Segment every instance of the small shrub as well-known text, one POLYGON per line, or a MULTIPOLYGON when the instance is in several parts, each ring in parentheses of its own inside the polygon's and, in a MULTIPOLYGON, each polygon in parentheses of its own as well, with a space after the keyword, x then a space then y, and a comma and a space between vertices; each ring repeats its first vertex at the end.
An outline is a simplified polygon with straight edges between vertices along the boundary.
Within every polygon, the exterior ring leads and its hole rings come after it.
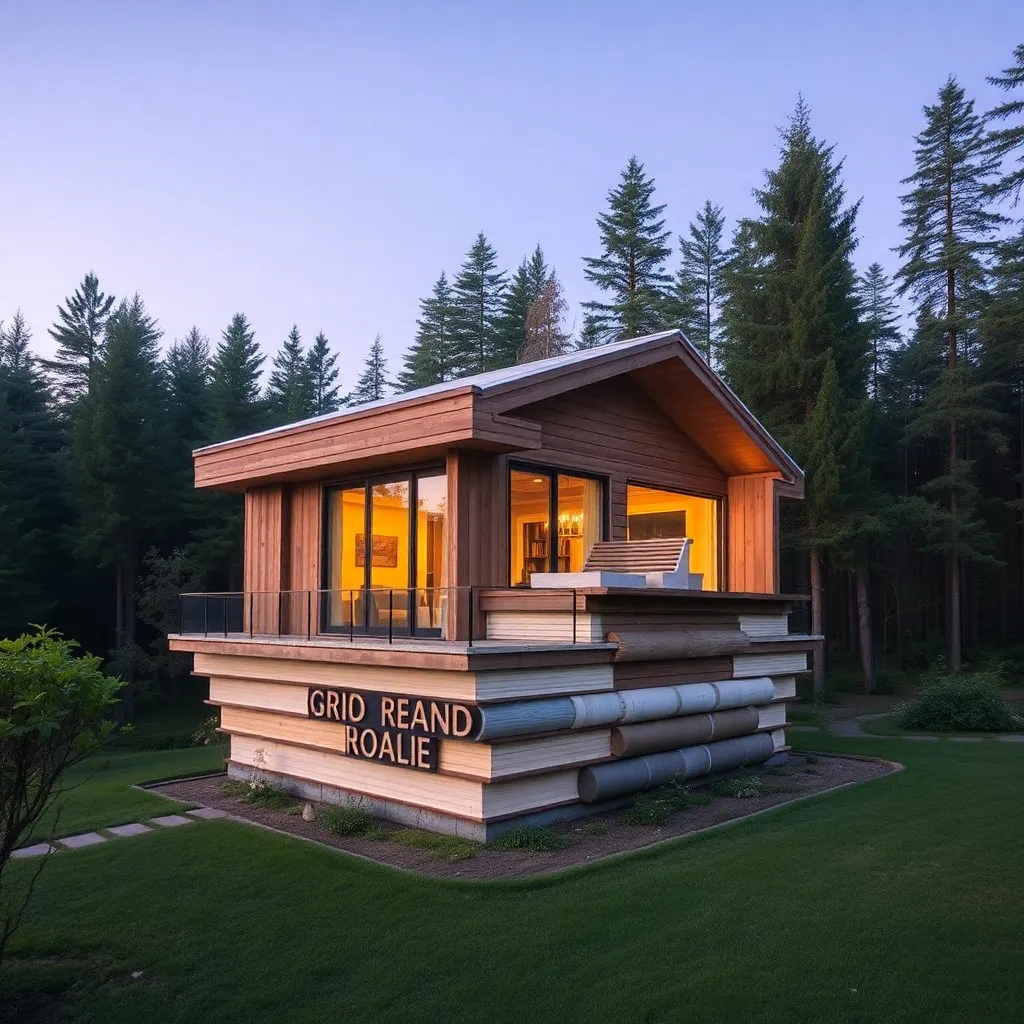
POLYGON ((562 849, 569 845, 568 840, 565 836, 549 828, 526 826, 511 829, 488 844, 491 848, 504 851, 523 850, 537 852, 544 852, 562 849))
POLYGON ((364 833, 362 834, 363 838, 379 841, 387 841, 391 839, 393 832, 380 824, 374 823, 368 827, 364 833))
POLYGON ((246 797, 250 789, 249 783, 235 779, 226 779, 219 784, 219 790, 223 795, 234 797, 246 797))
POLYGON ((219 715, 215 714, 203 719, 191 738, 192 746, 205 746, 221 742, 221 735, 218 731, 220 724, 219 715))
POLYGON ((711 789, 716 795, 741 799, 754 798, 765 795, 766 791, 764 785, 757 776, 740 776, 726 779, 715 779, 711 784, 711 789))
POLYGON ((680 778, 667 785, 636 797, 632 806, 623 814, 623 820, 630 824, 640 826, 662 824, 676 813, 690 807, 710 803, 712 796, 705 792, 693 792, 680 778))
POLYGON ((590 836, 600 836, 608 833, 608 824, 602 821, 588 821, 581 824, 580 831, 584 834, 590 836))
POLYGON ((1001 696, 999 690, 1002 681, 996 673, 976 672, 971 674, 941 676, 928 683, 919 698, 900 707, 897 713, 897 723, 903 729, 921 729, 943 732, 961 731, 994 732, 1010 732, 1024 729, 1024 716, 1014 712, 1001 696))
POLYGON ((434 856, 451 861, 458 861, 472 858, 479 848, 478 844, 462 837, 439 834, 417 829, 402 829, 391 834, 389 838, 400 844, 425 851, 434 856))
POLYGON ((364 808, 352 806, 337 806, 321 812, 318 818, 319 822, 332 833, 339 836, 364 836, 375 824, 372 815, 364 808))
POLYGON ((152 751, 159 751, 188 748, 197 745, 194 741, 192 734, 182 733, 157 733, 139 738, 138 749, 152 751))
POLYGON ((272 786, 264 782, 260 782, 249 786, 245 799, 249 804, 267 809, 287 809, 296 803, 295 797, 283 790, 272 786))
POLYGON ((807 752, 804 757, 805 765, 816 765, 819 760, 818 755, 813 752, 807 752))

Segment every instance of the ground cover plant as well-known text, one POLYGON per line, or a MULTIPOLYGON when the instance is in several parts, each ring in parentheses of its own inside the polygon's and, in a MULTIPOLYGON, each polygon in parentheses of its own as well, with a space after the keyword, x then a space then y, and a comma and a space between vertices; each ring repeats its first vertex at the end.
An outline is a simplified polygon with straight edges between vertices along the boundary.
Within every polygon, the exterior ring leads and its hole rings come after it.
POLYGON ((302 1022, 326 1019, 565 1022, 570 1020, 824 1022, 1012 1020, 1023 996, 1024 864, 1016 853, 1024 840, 1024 763, 1016 743, 918 744, 900 740, 856 741, 814 736, 816 747, 895 758, 907 766, 900 774, 560 877, 529 882, 468 884, 407 875, 242 824, 216 821, 55 857, 42 878, 33 915, 14 945, 4 990, 23 1020, 163 1021, 268 1018, 302 1022))
POLYGON ((963 731, 968 732, 1011 732, 1024 729, 1024 716, 1003 699, 1001 692, 1003 681, 999 675, 989 672, 980 671, 961 675, 943 675, 928 681, 917 699, 902 706, 896 713, 897 724, 904 729, 920 729, 943 732, 963 731))

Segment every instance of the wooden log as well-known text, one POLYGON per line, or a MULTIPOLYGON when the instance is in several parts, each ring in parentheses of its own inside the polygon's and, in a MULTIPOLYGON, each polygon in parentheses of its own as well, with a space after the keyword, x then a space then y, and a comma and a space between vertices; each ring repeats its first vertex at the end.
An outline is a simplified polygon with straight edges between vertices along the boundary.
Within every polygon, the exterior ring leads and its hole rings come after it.
POLYGON ((747 707, 728 711, 685 716, 637 724, 614 727, 611 731, 611 752, 616 758, 632 757, 754 733, 759 728, 759 714, 756 708, 747 707))
POLYGON ((614 661, 642 661, 681 658, 711 657, 741 653, 749 649, 751 641, 747 635, 738 630, 679 630, 672 632, 611 632, 607 634, 608 641, 616 644, 618 648, 614 656, 614 661))

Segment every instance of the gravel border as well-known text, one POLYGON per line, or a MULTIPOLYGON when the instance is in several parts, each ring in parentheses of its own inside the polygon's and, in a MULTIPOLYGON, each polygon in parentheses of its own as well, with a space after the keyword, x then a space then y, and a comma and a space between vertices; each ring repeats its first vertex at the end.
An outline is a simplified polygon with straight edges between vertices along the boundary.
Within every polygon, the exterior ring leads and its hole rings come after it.
MULTIPOLYGON (((901 771, 903 766, 895 762, 854 755, 813 754, 814 762, 807 765, 804 752, 792 754, 784 776, 765 769, 754 772, 768 784, 784 786, 789 790, 752 798, 714 797, 711 803, 682 810, 660 826, 635 826, 623 821, 621 809, 550 827, 568 841, 567 847, 553 851, 499 850, 481 844, 467 859, 449 860, 424 850, 383 839, 335 836, 317 821, 305 822, 298 813, 256 807, 222 791, 225 774, 146 784, 145 789, 178 802, 216 808, 227 812, 235 820, 265 828, 392 867, 431 877, 462 879, 508 879, 553 874, 731 824, 787 805, 901 771)), ((399 831, 401 826, 379 822, 389 832, 399 831)), ((317 812, 330 805, 313 805, 317 812)))

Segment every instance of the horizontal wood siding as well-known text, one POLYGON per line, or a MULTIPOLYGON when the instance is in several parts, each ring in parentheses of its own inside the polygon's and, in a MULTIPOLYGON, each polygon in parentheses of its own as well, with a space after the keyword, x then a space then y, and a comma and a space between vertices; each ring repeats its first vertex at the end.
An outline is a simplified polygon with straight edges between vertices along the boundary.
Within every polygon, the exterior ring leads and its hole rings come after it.
POLYGON ((752 593, 776 593, 778 589, 778 537, 777 498, 775 492, 775 479, 769 476, 759 475, 729 478, 727 528, 728 590, 752 593))

